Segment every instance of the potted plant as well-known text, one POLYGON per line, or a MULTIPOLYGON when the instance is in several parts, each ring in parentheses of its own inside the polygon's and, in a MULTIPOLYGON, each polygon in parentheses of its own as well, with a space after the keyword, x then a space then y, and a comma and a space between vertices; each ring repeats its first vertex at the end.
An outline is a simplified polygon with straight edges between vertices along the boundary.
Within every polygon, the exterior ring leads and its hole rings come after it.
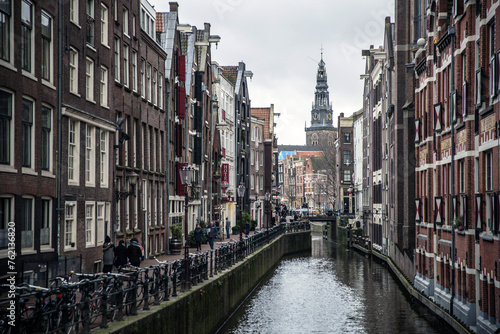
POLYGON ((175 254, 176 255, 181 254, 182 244, 182 239, 181 241, 182 235, 182 228, 181 223, 175 223, 170 226, 171 231, 170 248, 171 254, 175 254))
POLYGON ((237 226, 233 226, 232 229, 232 234, 234 235, 238 235, 240 230, 240 229, 239 225, 235 225, 237 226))
POLYGON ((458 229, 460 231, 464 230, 464 223, 463 216, 459 216, 455 218, 453 226, 454 229, 458 229))

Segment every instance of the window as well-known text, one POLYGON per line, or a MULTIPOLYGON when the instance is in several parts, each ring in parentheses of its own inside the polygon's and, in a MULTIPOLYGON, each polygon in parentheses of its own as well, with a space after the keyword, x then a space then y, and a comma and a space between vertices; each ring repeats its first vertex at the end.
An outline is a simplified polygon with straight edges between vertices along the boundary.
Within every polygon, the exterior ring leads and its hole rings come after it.
POLYGON ((8 234, 9 222, 13 222, 12 216, 13 208, 13 197, 0 197, 0 249, 6 249, 8 246, 8 234))
POLYGON ((41 149, 42 157, 41 156, 42 163, 42 170, 50 171, 51 167, 51 163, 52 141, 51 135, 52 121, 52 110, 46 106, 42 106, 41 114, 42 118, 41 126, 42 130, 42 136, 41 140, 42 150, 41 149))
POLYGON ((32 9, 33 5, 28 0, 22 0, 21 9, 21 20, 22 28, 21 35, 21 59, 22 69, 29 72, 32 72, 33 54, 33 36, 32 29, 33 31, 32 9))
POLYGON ((101 129, 100 132, 100 183, 101 187, 107 187, 108 185, 108 138, 107 133, 106 131, 101 129))
POLYGON ((163 75, 161 74, 159 74, 158 87, 158 107, 161 109, 163 109, 163 75))
POLYGON ((86 184, 93 185, 95 181, 95 173, 94 175, 95 167, 95 154, 94 149, 95 145, 94 140, 94 134, 95 128, 86 124, 86 140, 85 163, 85 180, 86 184))
POLYGON ((351 134, 347 132, 345 133, 344 134, 344 143, 351 143, 351 134))
POLYGON ((255 163, 255 150, 253 149, 251 149, 250 160, 252 167, 255 163))
POLYGON ((34 202, 33 198, 29 197, 23 197, 21 201, 22 210, 21 211, 21 248, 33 248, 33 242, 34 238, 33 231, 33 206, 34 202))
POLYGON ((136 34, 136 17, 134 14, 132 17, 132 34, 135 38, 136 34))
POLYGON ((137 91, 137 53, 136 51, 132 51, 132 87, 133 91, 137 91))
POLYGON ((254 174, 251 174, 250 177, 250 185, 252 190, 256 189, 255 188, 255 178, 254 174))
POLYGON ((0 164, 11 165, 11 146, 13 143, 11 136, 13 133, 13 124, 12 117, 13 113, 12 98, 12 94, 0 90, 0 164))
POLYGON ((262 151, 260 151, 260 160, 259 158, 260 162, 260 166, 263 166, 263 162, 264 158, 263 159, 264 155, 264 152, 262 151))
POLYGON ((344 150, 343 159, 343 163, 348 165, 351 164, 351 151, 349 150, 344 150))
POLYGON ((42 64, 41 68, 42 72, 42 78, 50 82, 52 79, 52 69, 51 65, 53 56, 52 51, 52 21, 51 17, 46 14, 42 12, 41 21, 42 27, 41 31, 42 39, 42 49, 41 60, 42 64))
POLYGON ((146 94, 147 94, 146 98, 148 102, 151 102, 151 91, 150 91, 152 86, 151 83, 151 71, 152 67, 149 63, 147 66, 147 83, 146 94))
POLYGON ((115 81, 120 81, 120 39, 116 37, 115 36, 114 43, 114 60, 115 74, 114 72, 115 81))
POLYGON ((32 167, 32 150, 33 128, 33 102, 29 100, 23 99, 22 102, 22 167, 32 167))
POLYGON ((78 54, 74 49, 70 49, 69 54, 69 65, 70 79, 69 86, 70 92, 77 94, 78 92, 78 54))
POLYGON ((76 206, 76 202, 66 202, 65 207, 65 212, 64 235, 64 249, 70 248, 75 248, 76 232, 76 213, 77 209, 76 206))
POLYGON ((261 175, 259 177, 259 189, 263 190, 265 188, 263 187, 264 181, 264 177, 265 176, 261 175))
POLYGON ((343 181, 349 183, 351 179, 351 172, 348 170, 344 170, 343 173, 343 181))
POLYGON ((152 96, 153 104, 156 105, 157 105, 157 70, 155 69, 153 70, 153 74, 152 81, 153 79, 152 92, 152 96))
POLYGON ((105 204, 103 203, 97 203, 97 224, 96 229, 97 235, 96 244, 99 245, 103 244, 105 235, 105 224, 105 204))
POLYGON ((100 74, 100 102, 101 106, 107 107, 108 105, 108 71, 106 67, 102 66, 101 65, 100 74))
POLYGON ((143 59, 141 59, 141 76, 140 80, 141 90, 141 97, 145 98, 145 60, 143 59))
POLYGON ((94 101, 94 62, 89 58, 87 58, 86 61, 86 99, 90 101, 94 101))
POLYGON ((93 46, 94 44, 94 28, 95 23, 94 14, 94 0, 86 0, 86 12, 87 16, 86 29, 86 43, 93 46))
POLYGON ((464 193, 465 191, 465 167, 464 160, 460 160, 459 163, 459 174, 460 186, 459 184, 460 190, 459 188, 460 193, 464 193))
POLYGON ((128 87, 129 85, 129 46, 126 44, 124 44, 123 49, 123 60, 124 64, 123 65, 124 71, 124 75, 123 82, 124 86, 128 87))
POLYGON ((76 121, 71 119, 69 120, 68 147, 68 181, 74 183, 78 184, 79 176, 79 145, 76 144, 79 143, 79 123, 76 121))
POLYGON ((104 5, 106 4, 101 3, 101 43, 104 45, 108 46, 109 41, 108 40, 108 24, 109 20, 108 13, 109 13, 108 8, 104 5))
POLYGON ((51 235, 50 230, 51 232, 52 210, 52 201, 49 199, 42 199, 41 204, 41 215, 40 238, 40 246, 50 246, 51 235))
POLYGON ((11 36, 13 35, 11 9, 11 0, 2 0, 0 3, 0 59, 10 63, 11 55, 11 36))
POLYGON ((94 241, 95 221, 95 217, 94 204, 92 203, 88 203, 88 201, 85 205, 85 239, 86 245, 87 247, 92 246, 94 246, 94 241))
POLYGON ((492 173, 492 151, 485 153, 485 190, 488 191, 492 191, 493 186, 492 181, 493 180, 492 173))
POLYGON ((123 10, 123 33, 128 36, 129 34, 129 13, 128 9, 124 7, 123 10))
POLYGON ((79 7, 79 0, 69 0, 70 14, 70 20, 74 23, 78 25, 78 20, 79 10, 78 5, 79 7))

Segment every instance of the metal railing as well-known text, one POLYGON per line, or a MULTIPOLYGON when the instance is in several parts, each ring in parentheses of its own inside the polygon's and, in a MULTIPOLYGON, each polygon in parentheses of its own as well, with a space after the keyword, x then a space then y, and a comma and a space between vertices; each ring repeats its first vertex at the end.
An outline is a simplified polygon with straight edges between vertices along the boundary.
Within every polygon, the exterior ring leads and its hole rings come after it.
POLYGON ((65 277, 57 277, 53 279, 50 288, 44 288, 23 283, 18 285, 2 285, 2 292, 0 300, 0 333, 28 333, 90 333, 90 329, 96 327, 107 328, 109 322, 120 321, 126 316, 138 314, 139 310, 149 310, 151 305, 157 305, 178 295, 179 291, 191 288, 229 268, 283 233, 288 233, 309 230, 309 222, 295 222, 281 224, 255 234, 241 241, 222 243, 216 249, 196 254, 189 254, 189 282, 185 282, 185 260, 181 259, 169 262, 157 260, 158 264, 145 268, 126 266, 122 268, 119 273, 101 274, 71 274, 65 277), (14 313, 11 304, 15 307, 14 313))

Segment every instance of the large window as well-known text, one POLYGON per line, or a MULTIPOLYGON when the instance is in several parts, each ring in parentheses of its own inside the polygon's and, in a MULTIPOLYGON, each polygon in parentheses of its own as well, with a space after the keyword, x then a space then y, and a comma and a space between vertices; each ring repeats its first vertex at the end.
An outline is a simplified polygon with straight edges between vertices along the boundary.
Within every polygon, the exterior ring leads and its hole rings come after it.
POLYGON ((485 153, 485 190, 488 191, 492 191, 493 185, 492 180, 493 182, 492 167, 492 151, 485 153))
POLYGON ((92 246, 94 246, 95 230, 95 215, 94 204, 92 203, 86 203, 85 206, 85 239, 86 245, 87 247, 92 246))
POLYGON ((94 101, 94 62, 90 58, 86 58, 86 99, 90 101, 94 101))
POLYGON ((0 3, 0 59, 5 61, 10 62, 11 56, 11 32, 13 32, 12 25, 12 21, 11 10, 12 12, 11 4, 11 0, 2 0, 0 3))
POLYGON ((161 74, 159 74, 159 78, 158 85, 159 88, 158 93, 158 107, 161 109, 163 109, 163 75, 161 74))
POLYGON ((22 69, 32 73, 33 67, 33 7, 32 3, 26 0, 22 0, 21 7, 21 22, 22 26, 21 37, 21 59, 22 69))
POLYGON ((41 215, 40 238, 40 246, 50 246, 51 236, 51 232, 50 234, 51 229, 52 213, 52 201, 49 199, 42 199, 41 211, 41 215))
POLYGON ((8 232, 9 222, 13 222, 13 218, 12 214, 13 210, 13 197, 0 197, 0 249, 6 249, 8 245, 8 232))
POLYGON ((95 145, 94 140, 94 136, 95 128, 87 124, 86 127, 86 140, 85 163, 85 180, 86 184, 90 185, 94 185, 95 181, 95 153, 94 149, 95 145))
POLYGON ((77 211, 76 202, 66 202, 65 209, 65 214, 64 237, 64 249, 71 248, 75 248, 76 236, 76 215, 77 211))
POLYGON ((70 92, 77 94, 78 92, 78 54, 76 50, 72 49, 70 49, 69 54, 69 88, 70 92))
POLYGON ((156 69, 153 70, 153 74, 152 81, 153 81, 152 88, 152 96, 153 104, 156 105, 157 105, 157 76, 158 74, 156 69))
POLYGON ((151 76, 152 68, 151 64, 148 63, 147 66, 147 73, 146 71, 147 78, 146 97, 147 101, 150 102, 151 102, 151 86, 152 88, 151 80, 151 76))
POLYGON ((351 164, 351 151, 349 150, 344 150, 343 155, 343 163, 348 165, 351 164))
POLYGON ((108 105, 108 70, 105 66, 101 66, 100 73, 100 102, 101 106, 107 107, 108 105))
POLYGON ((108 25, 109 19, 108 14, 109 16, 109 11, 105 4, 101 2, 101 42, 102 44, 107 46, 109 45, 108 36, 108 25))
POLYGON ((23 99, 22 102, 22 167, 32 167, 32 156, 33 150, 32 151, 33 128, 33 103, 31 100, 23 99))
POLYGON ((79 5, 79 0, 69 0, 70 14, 70 20, 74 23, 78 25, 79 5))
POLYGON ((96 231, 97 235, 96 244, 99 245, 103 244, 105 235, 105 205, 104 203, 97 203, 97 222, 96 231))
POLYGON ((52 20, 50 16, 42 12, 41 21, 42 27, 41 31, 42 39, 42 51, 41 58, 42 64, 41 68, 42 72, 42 78, 48 81, 52 81, 52 69, 51 64, 53 63, 52 38, 52 20))
POLYGON ((114 72, 115 81, 120 81, 120 39, 117 37, 115 37, 114 42, 114 64, 115 74, 114 72))
POLYGON ((343 173, 343 181, 349 183, 351 180, 351 172, 348 170, 344 170, 343 173))
POLYGON ((123 7, 123 33, 128 36, 129 34, 129 12, 127 8, 125 7, 123 7))
POLYGON ((69 120, 68 147, 68 182, 75 184, 77 184, 79 179, 79 151, 78 147, 79 139, 79 123, 76 121, 71 119, 69 120))
POLYGON ((108 136, 106 131, 102 129, 100 131, 100 183, 101 187, 107 187, 108 185, 108 136))
POLYGON ((460 193, 464 193, 465 191, 465 165, 464 160, 460 160, 459 163, 459 178, 460 182, 459 187, 460 185, 459 191, 460 193))
POLYGON ((123 49, 123 62, 124 62, 123 66, 124 70, 123 82, 124 86, 128 87, 129 85, 129 46, 126 44, 124 44, 123 49))
POLYGON ((145 86, 145 60, 143 59, 141 59, 141 76, 140 80, 141 90, 141 97, 145 98, 146 87, 145 86))
POLYGON ((344 134, 344 143, 351 143, 351 133, 347 132, 345 133, 344 134))
POLYGON ((0 164, 5 164, 7 165, 11 164, 11 146, 13 143, 11 137, 11 133, 13 133, 13 123, 12 119, 13 113, 12 98, 12 94, 0 90, 0 164))
POLYGON ((86 0, 86 12, 87 16, 86 29, 86 40, 87 44, 92 45, 93 47, 94 43, 95 19, 94 12, 94 0, 86 0))
POLYGON ((51 135, 52 125, 52 110, 46 106, 42 106, 41 114, 42 118, 41 128, 42 130, 42 136, 41 140, 42 150, 41 149, 42 157, 42 169, 48 171, 51 169, 51 163, 52 141, 51 135))
POLYGON ((29 197, 23 197, 21 203, 22 208, 21 213, 21 248, 33 248, 33 241, 34 237, 33 228, 33 221, 34 215, 33 217, 34 202, 33 198, 29 197))

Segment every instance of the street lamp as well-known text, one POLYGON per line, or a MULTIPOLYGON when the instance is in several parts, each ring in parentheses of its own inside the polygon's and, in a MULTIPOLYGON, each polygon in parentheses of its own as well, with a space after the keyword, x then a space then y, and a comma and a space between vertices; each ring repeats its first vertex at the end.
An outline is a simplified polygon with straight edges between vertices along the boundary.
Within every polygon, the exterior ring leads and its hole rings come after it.
POLYGON ((127 198, 131 195, 135 196, 136 194, 135 190, 137 179, 139 175, 132 171, 132 172, 126 174, 126 178, 128 178, 131 189, 127 191, 122 191, 116 190, 116 200, 123 200, 127 198))
POLYGON ((181 182, 185 187, 184 191, 185 193, 184 219, 185 239, 185 287, 187 291, 189 284, 189 257, 188 234, 188 208, 189 202, 188 191, 187 187, 192 184, 194 169, 186 164, 179 170, 181 182))
POLYGON ((265 204, 266 213, 267 225, 267 241, 269 244, 269 231, 270 219, 269 215, 270 197, 271 197, 269 191, 266 191, 265 195, 265 199, 266 203, 265 204))
POLYGON ((237 189, 237 193, 239 200, 240 204, 239 208, 240 212, 240 256, 243 257, 243 240, 242 236, 243 224, 243 219, 242 215, 243 211, 243 200, 245 193, 246 188, 244 184, 245 183, 240 183, 240 184, 237 189))

